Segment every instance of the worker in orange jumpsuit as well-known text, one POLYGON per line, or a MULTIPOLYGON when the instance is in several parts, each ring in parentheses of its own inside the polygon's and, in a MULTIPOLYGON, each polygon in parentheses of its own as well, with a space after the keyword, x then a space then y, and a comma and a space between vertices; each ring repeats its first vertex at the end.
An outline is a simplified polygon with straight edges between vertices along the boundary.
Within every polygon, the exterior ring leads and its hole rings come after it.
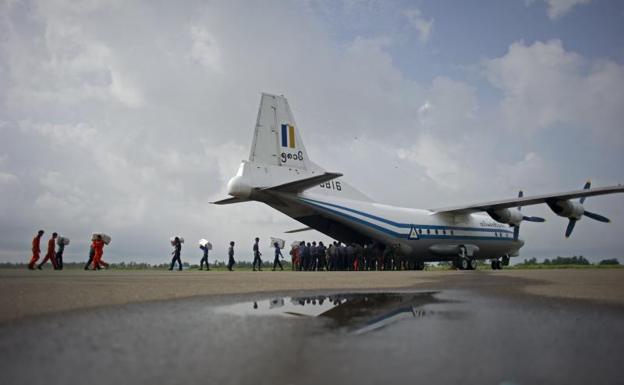
POLYGON ((93 262, 93 269, 96 270, 101 269, 101 265, 107 265, 101 261, 103 254, 104 242, 102 239, 101 235, 97 235, 95 240, 93 240, 94 255, 93 262))
POLYGON ((39 260, 40 256, 40 242, 41 238, 44 233, 44 230, 39 230, 36 236, 33 238, 32 243, 32 252, 33 254, 30 261, 28 265, 29 270, 34 270, 35 268, 36 262, 39 260))
POLYGON ((43 260, 37 267, 37 268, 41 270, 43 265, 49 260, 50 260, 52 264, 54 269, 57 269, 56 257, 55 252, 55 242, 58 235, 55 231, 51 237, 48 241, 48 243, 46 255, 43 260))

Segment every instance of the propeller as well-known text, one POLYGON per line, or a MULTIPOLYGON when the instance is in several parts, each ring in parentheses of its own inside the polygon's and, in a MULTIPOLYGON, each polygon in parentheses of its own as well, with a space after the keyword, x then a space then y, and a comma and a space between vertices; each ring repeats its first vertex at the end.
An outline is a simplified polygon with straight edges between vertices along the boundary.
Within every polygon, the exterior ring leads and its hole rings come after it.
MULTIPOLYGON (((584 210, 583 215, 587 217, 600 222, 609 223, 611 220, 599 214, 591 212, 584 210)), ((570 218, 568 225, 566 229, 565 236, 567 239, 571 235, 576 223, 579 219, 570 218)), ((589 179, 585 184, 583 188, 585 190, 591 189, 591 182, 589 179)), ((581 197, 578 202, 582 205, 585 201, 586 197, 581 197)))
MULTIPOLYGON (((545 222, 545 219, 541 217, 531 216, 522 216, 522 220, 524 221, 535 222, 545 222)), ((519 236, 520 224, 518 224, 513 226, 514 228, 514 240, 518 240, 519 236)), ((518 194, 518 198, 522 198, 523 196, 523 192, 521 189, 518 194)), ((517 206, 518 211, 521 211, 521 206, 517 206)))

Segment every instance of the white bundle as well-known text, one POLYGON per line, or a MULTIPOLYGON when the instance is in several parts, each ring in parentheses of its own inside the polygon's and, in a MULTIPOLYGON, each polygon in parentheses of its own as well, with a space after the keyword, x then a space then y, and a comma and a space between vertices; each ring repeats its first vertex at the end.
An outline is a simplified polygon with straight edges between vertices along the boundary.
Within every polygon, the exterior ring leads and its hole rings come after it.
POLYGON ((101 236, 102 239, 105 244, 108 245, 111 241, 111 237, 108 235, 104 233, 95 232, 97 233, 92 233, 92 240, 94 240, 98 237, 96 236, 101 236))
POLYGON ((293 241, 291 244, 291 248, 295 248, 299 247, 300 243, 300 241, 293 241))
POLYGON ((57 239, 57 245, 69 245, 70 241, 70 239, 66 237, 60 236, 57 239))
POLYGON ((273 247, 275 246, 275 243, 278 243, 278 247, 281 249, 283 249, 285 245, 285 240, 279 238, 275 238, 271 237, 270 240, 270 246, 273 247))
POLYGON ((199 246, 201 247, 205 247, 209 250, 212 250, 212 244, 205 239, 201 239, 199 242, 199 246))
MULTIPOLYGON (((171 237, 170 240, 172 246, 176 245, 175 244, 175 238, 177 237, 171 237)), ((180 243, 184 243, 184 238, 179 236, 177 238, 179 239, 180 243)))

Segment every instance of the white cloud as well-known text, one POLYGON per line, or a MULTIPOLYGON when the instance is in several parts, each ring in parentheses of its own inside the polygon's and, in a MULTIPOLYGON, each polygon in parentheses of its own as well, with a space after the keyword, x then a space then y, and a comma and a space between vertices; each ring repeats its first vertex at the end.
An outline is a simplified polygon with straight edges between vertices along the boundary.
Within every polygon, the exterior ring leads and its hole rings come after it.
POLYGON ((200 26, 191 26, 190 33, 192 41, 191 57, 207 68, 218 72, 222 71, 221 58, 221 52, 213 35, 206 29, 200 26))
POLYGON ((409 8, 402 13, 406 18, 410 27, 414 28, 417 32, 419 36, 419 40, 423 43, 428 42, 431 36, 433 30, 434 20, 433 18, 426 19, 420 9, 416 8, 409 8))
POLYGON ((547 12, 550 19, 555 19, 559 18, 563 16, 567 13, 573 8, 578 5, 589 4, 592 0, 546 0, 548 6, 548 10, 547 12))
POLYGON ((486 77, 492 84, 503 92, 503 99, 501 103, 501 112, 504 125, 512 130, 529 133, 561 125, 593 131, 595 138, 601 142, 622 143, 621 123, 624 119, 624 111, 621 107, 624 100, 624 66, 609 60, 589 61, 574 52, 565 51, 560 40, 554 40, 544 43, 538 41, 529 46, 522 42, 513 43, 505 55, 498 58, 485 61, 484 65, 486 77))

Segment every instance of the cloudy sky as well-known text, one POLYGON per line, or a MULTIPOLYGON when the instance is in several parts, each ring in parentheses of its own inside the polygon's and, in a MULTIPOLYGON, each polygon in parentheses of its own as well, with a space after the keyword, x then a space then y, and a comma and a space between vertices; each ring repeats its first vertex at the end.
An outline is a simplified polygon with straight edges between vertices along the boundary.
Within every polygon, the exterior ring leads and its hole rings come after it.
MULTIPOLYGON (((301 224, 259 203, 215 207, 208 202, 225 197, 225 184, 248 154, 261 91, 287 95, 311 158, 329 170, 343 172, 347 180, 374 199, 401 206, 433 208, 516 196, 518 188, 529 194, 579 189, 589 177, 596 187, 624 183, 624 3, 616 0, 345 1, 140 1, 0 0, 0 261, 27 261, 32 235, 40 228, 65 234, 73 240, 66 252, 68 261, 85 261, 91 231, 108 232, 114 240, 104 253, 107 261, 168 262, 170 236, 180 234, 188 240, 182 259, 193 263, 201 257, 194 243, 203 236, 215 244, 214 256, 223 260, 227 240, 237 241, 239 259, 251 259, 251 237, 280 236, 301 224)), ((551 214, 546 207, 530 207, 525 212, 548 217, 546 223, 522 225, 523 257, 583 254, 592 258, 623 257, 621 237, 624 232, 624 196, 588 198, 585 207, 614 219, 608 225, 583 219, 570 240, 563 237, 567 220, 551 214)), ((321 237, 317 232, 302 233, 309 239, 321 237)))

